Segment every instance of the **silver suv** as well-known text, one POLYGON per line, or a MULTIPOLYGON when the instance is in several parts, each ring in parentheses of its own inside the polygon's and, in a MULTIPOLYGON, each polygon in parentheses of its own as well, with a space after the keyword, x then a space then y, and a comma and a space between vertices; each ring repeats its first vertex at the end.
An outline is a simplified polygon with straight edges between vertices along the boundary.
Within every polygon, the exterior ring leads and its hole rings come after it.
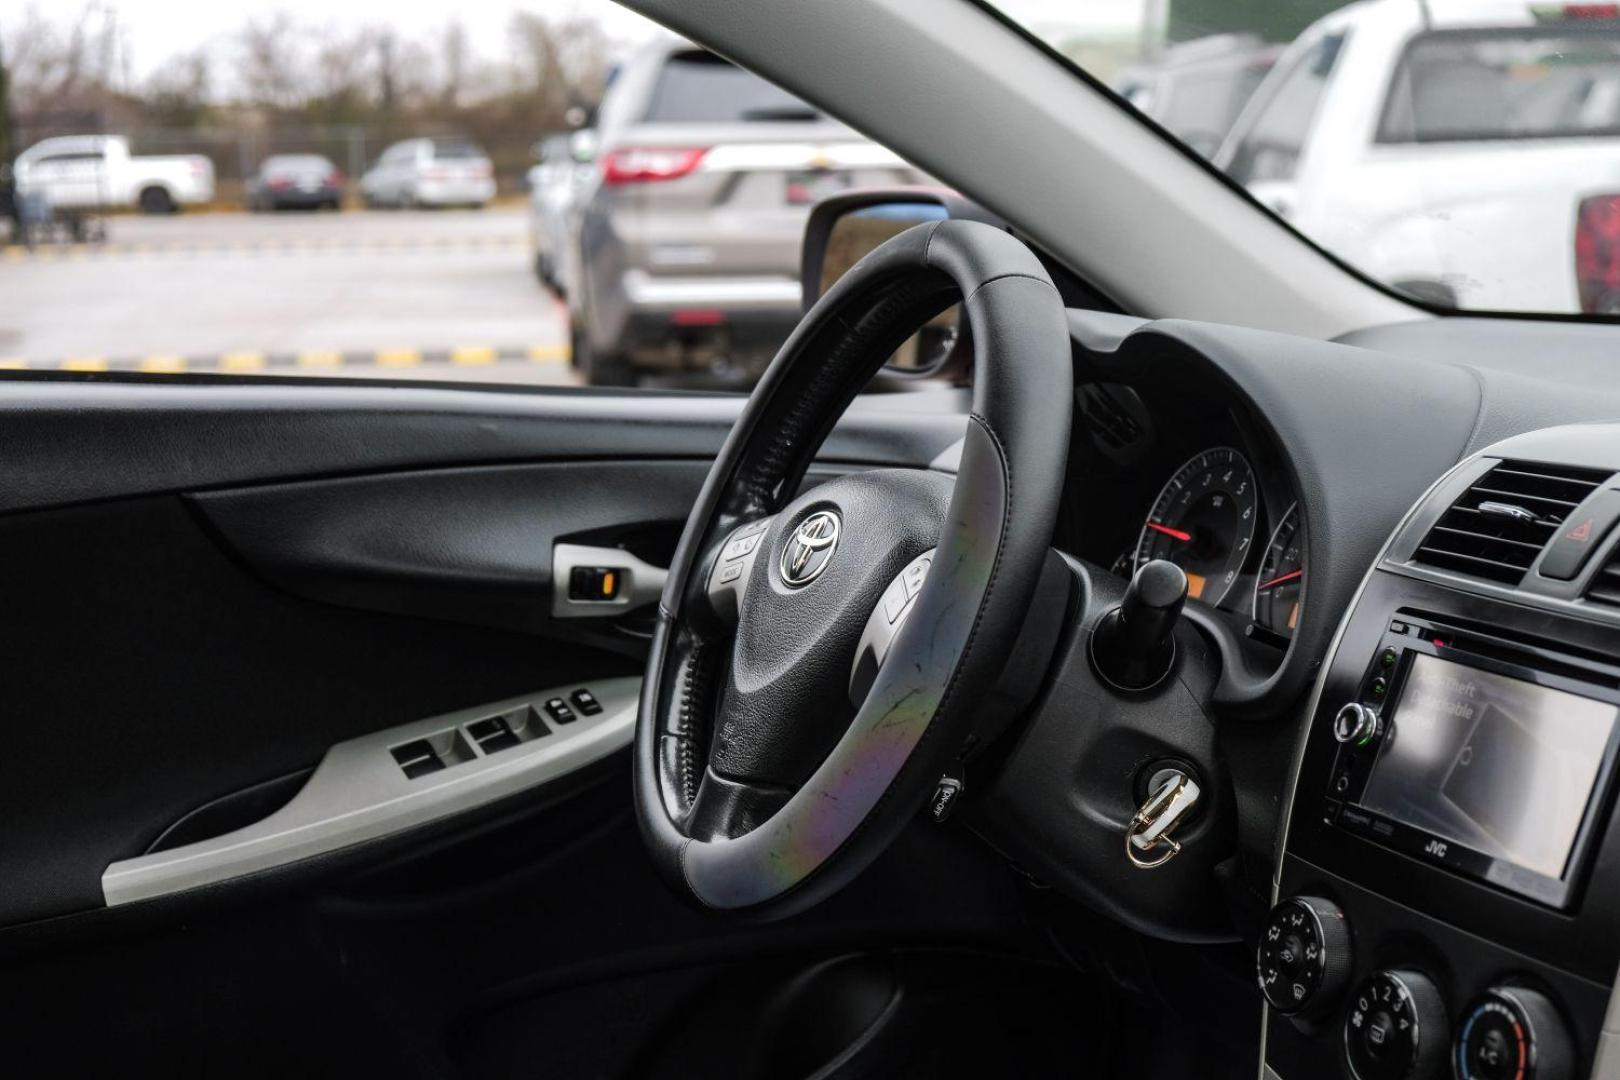
POLYGON ((600 140, 594 187, 581 202, 574 266, 565 267, 575 364, 592 385, 626 385, 648 372, 706 372, 751 377, 767 363, 800 315, 799 258, 801 235, 810 206, 827 194, 858 186, 916 183, 925 178, 897 156, 762 79, 678 38, 650 43, 621 68, 603 101, 598 122, 600 140))

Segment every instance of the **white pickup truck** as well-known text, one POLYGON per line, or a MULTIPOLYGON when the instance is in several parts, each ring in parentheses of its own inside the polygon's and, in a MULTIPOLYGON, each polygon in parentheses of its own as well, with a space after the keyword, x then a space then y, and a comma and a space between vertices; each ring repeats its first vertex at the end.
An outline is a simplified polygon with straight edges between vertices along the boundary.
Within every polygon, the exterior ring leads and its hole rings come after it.
POLYGON ((16 160, 15 177, 20 194, 42 194, 52 210, 136 208, 148 213, 172 213, 182 206, 210 202, 214 195, 214 173, 211 161, 202 155, 133 156, 126 138, 108 134, 48 138, 26 149, 16 160))
POLYGON ((1364 0, 1322 18, 1290 45, 1239 117, 1213 161, 1317 244, 1369 276, 1421 299, 1448 306, 1530 312, 1620 312, 1620 5, 1609 3, 1531 3, 1524 0, 1364 0))

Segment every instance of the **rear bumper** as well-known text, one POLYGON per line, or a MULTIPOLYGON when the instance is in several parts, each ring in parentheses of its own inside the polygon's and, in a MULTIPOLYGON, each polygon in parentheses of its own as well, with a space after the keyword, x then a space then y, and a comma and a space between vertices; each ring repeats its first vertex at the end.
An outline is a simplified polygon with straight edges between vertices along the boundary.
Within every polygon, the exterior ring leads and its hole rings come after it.
POLYGON ((415 202, 425 205, 463 205, 488 203, 495 195, 496 187, 493 179, 471 180, 431 180, 425 179, 418 182, 414 190, 415 202))
POLYGON ((640 269, 629 269, 622 276, 622 287, 627 305, 636 312, 673 312, 689 309, 712 309, 728 312, 787 312, 796 317, 801 308, 802 294, 799 280, 772 275, 744 276, 656 275, 640 269))
POLYGON ((760 367, 771 358, 802 315, 800 283, 779 275, 663 275, 632 267, 600 284, 591 304, 593 347, 624 356, 636 369, 662 371, 707 370, 719 356, 738 367, 760 367))
POLYGON ((272 190, 265 195, 265 201, 276 207, 299 207, 320 206, 341 201, 343 194, 341 189, 329 187, 310 190, 295 189, 287 190, 272 190))
POLYGON ((799 321, 800 311, 796 309, 760 309, 716 310, 722 317, 716 321, 691 324, 681 322, 678 312, 643 310, 629 313, 620 336, 620 350, 635 370, 668 372, 709 371, 723 358, 728 367, 756 373, 767 364, 799 321))

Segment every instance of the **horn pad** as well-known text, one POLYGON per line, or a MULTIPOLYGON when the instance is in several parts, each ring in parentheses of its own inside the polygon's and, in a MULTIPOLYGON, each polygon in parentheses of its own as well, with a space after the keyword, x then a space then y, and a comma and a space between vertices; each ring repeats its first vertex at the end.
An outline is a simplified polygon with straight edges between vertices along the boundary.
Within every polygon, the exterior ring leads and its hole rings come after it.
POLYGON ((937 545, 953 487, 952 476, 916 470, 875 470, 839 478, 814 487, 783 509, 774 521, 763 557, 754 560, 721 693, 709 767, 725 778, 796 788, 810 775, 845 731, 855 712, 848 698, 849 674, 863 629, 889 583, 916 556, 937 545), (827 535, 830 520, 833 543, 811 546, 827 535))

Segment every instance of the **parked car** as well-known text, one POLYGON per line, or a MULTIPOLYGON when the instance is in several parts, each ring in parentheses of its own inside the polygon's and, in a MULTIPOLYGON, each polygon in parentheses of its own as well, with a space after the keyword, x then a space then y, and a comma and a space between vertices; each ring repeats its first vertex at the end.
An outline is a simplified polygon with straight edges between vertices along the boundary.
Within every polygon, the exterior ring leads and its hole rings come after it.
POLYGON ((1150 64, 1134 65, 1123 70, 1115 81, 1115 90, 1128 102, 1205 157, 1212 155, 1220 146, 1233 123, 1283 51, 1283 45, 1269 44, 1252 34, 1218 34, 1171 46, 1150 64))
POLYGON ((587 189, 594 170, 595 131, 585 130, 547 136, 534 146, 536 163, 527 173, 529 190, 531 258, 536 274, 542 282, 563 295, 567 292, 567 262, 561 254, 571 241, 572 225, 580 194, 587 189))
POLYGON ((1608 281, 1601 259, 1578 256, 1620 239, 1614 207, 1620 199, 1620 15, 1614 5, 1545 5, 1521 0, 1452 5, 1366 0, 1317 21, 1286 51, 1219 151, 1214 162, 1312 239, 1368 274, 1422 299, 1462 307, 1552 311, 1613 310, 1620 305, 1620 280, 1608 281))
POLYGON ((485 152, 475 143, 463 138, 414 138, 393 144, 385 150, 360 180, 361 193, 368 206, 408 207, 413 206, 484 206, 495 196, 496 188, 492 164, 485 152))
POLYGON ((345 179, 338 167, 325 157, 313 154, 281 154, 267 157, 247 186, 248 209, 270 211, 287 208, 324 209, 338 210, 341 206, 345 189, 345 179))
POLYGON ((16 180, 19 193, 42 195, 53 210, 137 208, 147 213, 171 213, 186 205, 204 204, 214 199, 214 167, 204 155, 133 156, 127 139, 113 134, 52 137, 29 147, 16 160, 16 180))
POLYGON ((578 264, 566 269, 574 361, 591 384, 633 384, 643 373, 727 370, 746 376, 763 368, 800 315, 799 242, 810 206, 824 195, 856 186, 920 182, 925 177, 902 159, 772 84, 680 38, 651 41, 621 68, 600 109, 598 167, 581 208, 578 242, 566 254, 578 264))

